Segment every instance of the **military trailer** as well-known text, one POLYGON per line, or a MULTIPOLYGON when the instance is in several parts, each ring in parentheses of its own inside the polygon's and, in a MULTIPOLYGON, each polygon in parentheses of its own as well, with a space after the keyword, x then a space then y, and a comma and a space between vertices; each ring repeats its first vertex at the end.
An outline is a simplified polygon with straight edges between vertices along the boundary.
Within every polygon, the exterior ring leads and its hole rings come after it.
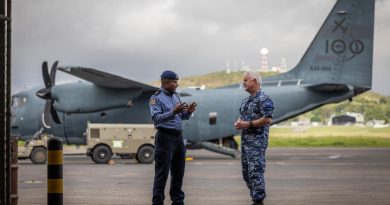
POLYGON ((25 145, 24 146, 19 148, 18 151, 18 158, 21 159, 29 159, 35 164, 42 164, 46 163, 47 159, 47 142, 50 137, 52 137, 52 135, 44 133, 41 133, 39 130, 30 140, 26 141, 25 145))
POLYGON ((115 154, 123 158, 128 158, 133 157, 140 163, 152 163, 154 160, 155 149, 154 148, 154 138, 156 130, 152 124, 110 124, 88 123, 86 132, 87 142, 87 154, 95 163, 102 164, 108 163, 113 155, 115 154))

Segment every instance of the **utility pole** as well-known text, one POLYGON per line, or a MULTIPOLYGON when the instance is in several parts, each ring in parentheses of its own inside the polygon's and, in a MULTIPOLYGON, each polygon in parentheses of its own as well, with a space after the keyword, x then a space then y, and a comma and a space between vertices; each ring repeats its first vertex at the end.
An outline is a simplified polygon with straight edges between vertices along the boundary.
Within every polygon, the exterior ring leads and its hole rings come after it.
POLYGON ((10 97, 11 99, 11 71, 10 67, 11 57, 11 17, 11 0, 0 0, 0 205, 10 204, 10 193, 11 189, 10 185, 11 171, 11 160, 10 162, 11 155, 10 132, 11 108, 10 97))
POLYGON ((11 0, 7 0, 6 7, 7 16, 6 25, 6 64, 5 62, 6 68, 6 107, 5 111, 6 120, 6 124, 5 128, 6 132, 5 136, 6 140, 6 178, 7 176, 6 185, 7 186, 6 193, 6 204, 11 204, 11 14, 12 10, 11 5, 11 0))

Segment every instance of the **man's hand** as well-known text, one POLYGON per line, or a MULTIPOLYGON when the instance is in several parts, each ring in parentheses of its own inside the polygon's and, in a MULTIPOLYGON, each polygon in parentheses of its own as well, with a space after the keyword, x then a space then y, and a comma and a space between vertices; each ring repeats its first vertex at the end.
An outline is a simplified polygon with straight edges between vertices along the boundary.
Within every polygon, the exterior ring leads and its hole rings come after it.
POLYGON ((249 126, 249 122, 245 121, 241 120, 243 119, 238 119, 234 124, 235 128, 239 130, 249 128, 250 124, 249 126))
POLYGON ((239 130, 242 128, 239 126, 242 121, 239 117, 236 122, 234 124, 235 128, 239 130))
POLYGON ((178 102, 173 110, 174 114, 177 114, 182 112, 183 111, 188 109, 188 104, 185 103, 181 103, 180 105, 178 102))
POLYGON ((196 110, 196 106, 197 106, 196 102, 194 102, 190 104, 188 108, 188 112, 191 113, 192 113, 196 110))

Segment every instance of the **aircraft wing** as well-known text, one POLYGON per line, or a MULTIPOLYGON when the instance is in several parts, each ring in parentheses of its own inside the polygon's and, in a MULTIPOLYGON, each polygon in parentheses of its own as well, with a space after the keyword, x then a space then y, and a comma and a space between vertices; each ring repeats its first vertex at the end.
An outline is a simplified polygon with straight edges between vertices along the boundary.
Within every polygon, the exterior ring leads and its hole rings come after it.
POLYGON ((131 80, 115 75, 90 68, 68 66, 58 67, 59 70, 77 77, 92 83, 100 87, 118 89, 140 89, 144 91, 154 91, 159 88, 149 85, 131 80))

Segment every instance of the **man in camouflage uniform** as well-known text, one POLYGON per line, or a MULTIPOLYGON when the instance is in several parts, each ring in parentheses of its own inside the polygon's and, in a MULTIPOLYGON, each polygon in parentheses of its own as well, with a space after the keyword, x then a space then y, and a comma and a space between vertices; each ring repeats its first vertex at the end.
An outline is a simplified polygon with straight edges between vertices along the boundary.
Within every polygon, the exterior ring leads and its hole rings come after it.
POLYGON ((266 196, 265 189, 264 173, 266 160, 265 159, 265 154, 268 143, 269 127, 272 119, 272 115, 274 108, 272 100, 261 90, 261 76, 255 72, 245 72, 243 83, 245 90, 251 95, 244 99, 240 108, 240 118, 235 123, 235 127, 241 131, 241 156, 243 177, 250 191, 250 195, 254 205, 262 205, 266 196))

